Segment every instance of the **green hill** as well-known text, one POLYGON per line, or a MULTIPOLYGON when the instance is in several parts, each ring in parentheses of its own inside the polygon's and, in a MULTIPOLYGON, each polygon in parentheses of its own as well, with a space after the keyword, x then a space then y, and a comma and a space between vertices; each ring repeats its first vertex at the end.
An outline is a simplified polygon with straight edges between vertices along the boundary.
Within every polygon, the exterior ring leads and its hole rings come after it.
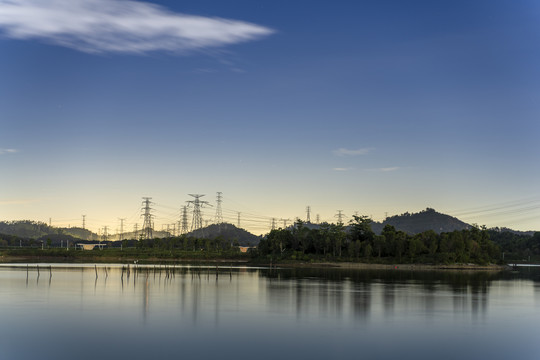
POLYGON ((238 241, 238 244, 242 246, 255 246, 259 243, 260 239, 258 236, 254 235, 243 229, 239 228, 232 224, 224 223, 219 224, 212 224, 207 227, 193 231, 187 234, 188 237, 202 238, 211 239, 221 237, 226 240, 230 240, 232 242, 238 241))
POLYGON ((420 233, 428 230, 432 230, 439 234, 445 232, 458 231, 471 228, 472 226, 454 217, 440 213, 431 208, 427 208, 427 209, 418 213, 407 213, 386 218, 382 223, 374 222, 372 226, 373 231, 380 234, 385 225, 390 225, 394 226, 396 230, 400 230, 412 235, 420 233))

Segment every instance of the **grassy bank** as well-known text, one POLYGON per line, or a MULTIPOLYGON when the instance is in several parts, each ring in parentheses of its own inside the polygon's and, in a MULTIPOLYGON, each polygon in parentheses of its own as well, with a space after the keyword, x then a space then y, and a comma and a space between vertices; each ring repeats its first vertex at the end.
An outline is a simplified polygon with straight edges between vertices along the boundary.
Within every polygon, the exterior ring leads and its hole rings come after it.
POLYGON ((85 250, 48 249, 25 248, 21 249, 12 249, 0 251, 0 262, 7 263, 35 262, 76 263, 132 263, 136 261, 142 263, 186 262, 247 262, 250 258, 245 254, 234 252, 189 251, 173 250, 149 249, 110 249, 83 251, 85 250))
POLYGON ((341 261, 334 259, 310 259, 310 261, 300 260, 273 260, 266 258, 253 258, 248 254, 232 251, 217 252, 207 251, 194 251, 147 249, 109 249, 85 251, 81 250, 22 248, 24 249, 9 249, 0 251, 0 263, 43 263, 130 263, 137 262, 142 264, 179 263, 232 263, 276 267, 337 268, 354 269, 425 270, 459 270, 482 271, 498 271, 506 268, 501 265, 449 264, 427 264, 415 263, 411 264, 346 261, 341 261))

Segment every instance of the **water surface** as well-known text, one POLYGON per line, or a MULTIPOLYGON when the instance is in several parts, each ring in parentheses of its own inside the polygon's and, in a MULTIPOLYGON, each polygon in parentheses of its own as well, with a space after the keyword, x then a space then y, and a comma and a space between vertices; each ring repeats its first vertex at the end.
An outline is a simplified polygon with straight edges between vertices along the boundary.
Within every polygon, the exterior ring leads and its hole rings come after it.
POLYGON ((519 272, 491 273, 416 272, 395 270, 380 271, 327 269, 276 269, 237 267, 146 267, 130 268, 129 274, 117 265, 84 266, 78 265, 40 265, 39 275, 35 265, 18 267, 0 266, 0 359, 153 359, 170 358, 237 359, 328 358, 398 359, 540 359, 540 344, 536 335, 540 320, 540 269, 520 268, 519 272))

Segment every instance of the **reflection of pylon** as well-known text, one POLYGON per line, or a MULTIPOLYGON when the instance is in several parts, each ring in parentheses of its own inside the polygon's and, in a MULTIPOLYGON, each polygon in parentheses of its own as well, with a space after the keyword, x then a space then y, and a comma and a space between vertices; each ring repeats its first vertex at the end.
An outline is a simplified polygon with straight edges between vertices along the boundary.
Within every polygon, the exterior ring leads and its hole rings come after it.
POLYGON ((187 206, 183 206, 182 211, 181 233, 182 234, 186 234, 189 232, 188 225, 188 219, 187 206))
POLYGON ((217 198, 216 202, 217 202, 215 219, 215 223, 218 224, 222 224, 223 222, 222 210, 221 206, 222 200, 222 192, 217 192, 217 198))
POLYGON ((195 198, 191 201, 187 201, 189 205, 190 204, 193 204, 193 217, 191 229, 192 231, 197 229, 201 229, 203 227, 201 210, 200 210, 203 205, 210 204, 206 201, 200 201, 200 198, 205 195, 195 194, 187 194, 195 198))
POLYGON ((143 205, 142 211, 143 209, 145 213, 140 216, 144 216, 143 229, 143 238, 146 239, 152 239, 153 237, 153 224, 151 210, 150 203, 151 205, 150 197, 143 197, 144 201, 143 202, 144 207, 143 205))

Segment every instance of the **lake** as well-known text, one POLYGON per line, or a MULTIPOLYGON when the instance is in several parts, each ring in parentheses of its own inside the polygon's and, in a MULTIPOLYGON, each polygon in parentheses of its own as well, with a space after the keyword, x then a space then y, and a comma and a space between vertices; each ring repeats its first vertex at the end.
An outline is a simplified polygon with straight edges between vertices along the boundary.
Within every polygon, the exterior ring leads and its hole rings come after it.
POLYGON ((483 273, 391 270, 299 269, 277 269, 223 266, 178 266, 174 267, 131 265, 129 273, 122 265, 111 265, 49 264, 31 265, 0 265, 0 359, 270 359, 518 359, 540 359, 540 343, 537 336, 540 323, 540 268, 520 267, 517 272, 483 273))

